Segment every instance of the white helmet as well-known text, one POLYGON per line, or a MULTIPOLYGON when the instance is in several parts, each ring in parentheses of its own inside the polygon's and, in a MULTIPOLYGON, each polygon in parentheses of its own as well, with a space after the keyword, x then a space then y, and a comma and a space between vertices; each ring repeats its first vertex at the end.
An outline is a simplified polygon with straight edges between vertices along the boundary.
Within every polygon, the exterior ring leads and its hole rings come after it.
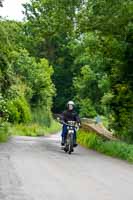
POLYGON ((68 101, 67 105, 73 105, 74 106, 76 104, 72 101, 68 101))

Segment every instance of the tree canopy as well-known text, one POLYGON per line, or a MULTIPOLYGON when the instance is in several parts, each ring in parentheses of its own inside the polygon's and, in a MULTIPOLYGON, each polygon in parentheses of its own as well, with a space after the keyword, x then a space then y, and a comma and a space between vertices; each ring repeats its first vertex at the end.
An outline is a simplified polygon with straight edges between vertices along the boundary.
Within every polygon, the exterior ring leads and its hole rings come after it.
MULTIPOLYGON (((28 3, 24 4, 24 13, 27 21, 21 23, 1 19, 0 24, 0 85, 1 101, 6 101, 8 113, 17 112, 15 109, 20 106, 22 100, 24 106, 29 114, 37 107, 45 107, 48 112, 52 109, 53 112, 61 112, 65 107, 67 101, 73 99, 76 103, 77 109, 82 117, 93 117, 99 114, 105 116, 109 122, 109 128, 112 128, 117 135, 123 139, 133 140, 133 127, 132 123, 133 119, 133 67, 132 69, 133 59, 133 4, 132 0, 67 0, 33 0, 28 3)), ((22 121, 16 115, 17 120, 22 121)), ((13 121, 10 114, 9 119, 13 121)))

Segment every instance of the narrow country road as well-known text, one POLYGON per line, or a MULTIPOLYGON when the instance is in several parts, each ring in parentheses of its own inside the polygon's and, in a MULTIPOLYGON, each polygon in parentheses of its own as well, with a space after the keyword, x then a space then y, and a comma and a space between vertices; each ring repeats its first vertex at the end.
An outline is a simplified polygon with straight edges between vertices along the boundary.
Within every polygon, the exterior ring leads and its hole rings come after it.
POLYGON ((65 154, 60 148, 59 134, 48 137, 40 137, 36 138, 26 137, 12 137, 8 143, 4 144, 0 144, 0 200, 133 200, 133 166, 121 160, 111 158, 89 150, 79 147, 75 151, 72 155, 65 154))

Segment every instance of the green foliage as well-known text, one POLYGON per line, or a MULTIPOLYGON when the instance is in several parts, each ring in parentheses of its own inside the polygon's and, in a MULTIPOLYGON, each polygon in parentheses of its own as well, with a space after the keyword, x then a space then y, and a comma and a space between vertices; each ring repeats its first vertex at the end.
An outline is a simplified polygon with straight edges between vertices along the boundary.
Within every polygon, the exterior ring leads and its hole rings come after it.
POLYGON ((20 118, 20 114, 16 106, 14 101, 8 101, 7 103, 7 107, 9 115, 9 122, 13 123, 17 122, 15 123, 18 123, 20 118))
POLYGON ((32 137, 37 136, 43 136, 44 134, 44 129, 37 124, 26 125, 24 124, 17 124, 10 127, 10 134, 12 135, 27 136, 34 136, 32 137))
POLYGON ((51 108, 52 104, 52 98, 55 93, 55 89, 53 84, 51 80, 51 77, 53 73, 53 69, 51 65, 50 67, 49 64, 47 60, 45 59, 40 59, 39 62, 36 61, 34 57, 30 57, 28 52, 26 50, 22 50, 19 52, 13 52, 12 55, 13 56, 12 63, 15 72, 19 77, 20 75, 22 80, 27 86, 27 88, 25 88, 25 94, 33 107, 36 106, 41 106, 45 105, 47 107, 51 108))
POLYGON ((73 59, 68 45, 71 40, 71 38, 75 35, 75 31, 74 31, 76 23, 76 11, 81 7, 83 0, 65 1, 47 0, 45 1, 41 0, 37 1, 35 0, 31 2, 24 5, 25 9, 25 14, 27 18, 27 22, 24 27, 25 32, 27 41, 26 43, 26 47, 31 54, 32 55, 38 58, 46 57, 53 66, 55 72, 53 75, 53 81, 56 86, 57 90, 57 94, 54 100, 54 105, 53 110, 56 112, 61 112, 65 105, 67 100, 71 99, 73 95, 72 87, 72 81, 73 75, 71 72, 73 65, 73 59))
POLYGON ((3 121, 7 121, 8 119, 8 112, 6 104, 7 104, 6 99, 5 100, 1 94, 0 92, 0 116, 2 120, 3 121))
POLYGON ((9 137, 8 124, 9 123, 3 122, 2 118, 0 118, 0 142, 6 142, 7 141, 9 137))
MULTIPOLYGON (((133 94, 132 92, 133 88, 132 79, 133 75, 132 64, 132 60, 131 56, 133 52, 132 44, 133 40, 133 34, 132 13, 133 3, 131 0, 127 1, 124 0, 120 1, 103 1, 97 0, 95 1, 91 0, 86 2, 86 6, 82 7, 79 13, 77 13, 78 21, 78 28, 79 40, 76 45, 75 42, 72 47, 74 47, 73 55, 76 57, 75 62, 76 66, 81 72, 84 65, 89 65, 93 71, 96 76, 96 83, 98 87, 95 90, 96 94, 91 94, 91 99, 96 110, 98 112, 105 115, 109 120, 109 126, 114 129, 116 134, 123 139, 132 142, 133 140, 133 128, 132 124, 133 108, 132 104, 133 94)), ((79 85, 81 85, 81 91, 84 85, 86 84, 82 84, 84 77, 81 77, 81 84, 79 81, 79 85)), ((76 94, 80 97, 81 93, 80 91, 76 91, 76 94)), ((90 98, 86 92, 86 98, 90 98)), ((92 86, 90 89, 94 90, 92 86)), ((87 86, 86 91, 87 93, 87 86)))
POLYGON ((114 111, 113 114, 114 119, 112 125, 112 127, 116 130, 116 134, 122 138, 123 139, 129 142, 133 141, 133 123, 132 125, 133 117, 133 104, 132 100, 133 96, 133 93, 126 84, 120 84, 115 87, 116 95, 118 92, 118 95, 113 97, 112 102, 112 107, 114 111))
POLYGON ((45 58, 37 60, 33 57, 30 56, 27 50, 23 48, 24 42, 22 27, 22 24, 20 23, 10 21, 6 21, 2 20, 4 21, 0 21, 0 70, 0 95, 1 93, 0 102, 0 112, 4 119, 6 115, 9 116, 9 122, 16 123, 26 123, 30 121, 32 117, 31 114, 31 108, 36 107, 40 108, 45 106, 48 116, 48 112, 51 113, 52 102, 52 98, 55 93, 55 88, 52 82, 51 77, 53 73, 53 69, 45 58))
POLYGON ((106 140, 99 136, 94 133, 86 132, 82 130, 78 132, 78 142, 82 145, 88 148, 93 149, 100 152, 110 156, 120 158, 126 160, 130 162, 133 162, 133 145, 130 145, 120 141, 110 141, 106 140))
POLYGON ((98 87, 96 79, 96 76, 92 69, 91 71, 91 67, 86 65, 81 68, 81 74, 77 77, 75 77, 74 82, 74 88, 76 93, 75 98, 75 99, 79 105, 80 109, 80 112, 81 116, 90 117, 94 117, 96 114, 96 109, 95 104, 97 104, 98 96, 98 91, 97 93, 98 87))
POLYGON ((46 131, 47 133, 51 133, 51 134, 59 132, 61 129, 61 127, 60 123, 56 122, 58 121, 52 120, 51 121, 51 125, 48 127, 46 127, 46 131))
POLYGON ((31 121, 31 112, 28 104, 25 98, 23 97, 20 97, 16 98, 14 100, 10 101, 7 102, 7 107, 9 115, 9 122, 16 123, 26 123, 30 121, 31 121))
POLYGON ((52 118, 52 114, 51 114, 50 110, 48 110, 44 105, 43 107, 39 107, 32 109, 32 121, 35 123, 37 123, 41 125, 45 125, 46 127, 50 127, 51 125, 52 118))
POLYGON ((79 107, 80 116, 83 117, 85 117, 92 118, 96 116, 96 112, 92 102, 90 99, 86 98, 87 99, 80 99, 78 103, 77 101, 77 103, 79 107))
POLYGON ((39 0, 40 1, 33 0, 32 2, 25 5, 25 13, 28 21, 25 25, 25 32, 27 40, 27 48, 31 54, 39 58, 46 57, 53 64, 54 68, 53 80, 57 89, 57 95, 54 99, 54 112, 60 112, 63 108, 68 99, 74 99, 78 106, 81 116, 93 117, 97 113, 109 119, 109 127, 113 128, 118 136, 124 139, 132 140, 133 131, 132 122, 133 111, 132 102, 133 96, 132 92, 133 87, 132 83, 133 71, 131 67, 132 65, 132 56, 133 50, 132 45, 133 37, 132 12, 133 4, 132 0, 113 1, 115 0, 105 1, 98 0, 80 1, 67 1, 45 0, 47 1, 39 0), (121 92, 122 85, 126 85, 127 89, 126 92, 121 92))
POLYGON ((49 134, 56 133, 60 130, 61 126, 60 128, 60 124, 53 120, 52 119, 50 127, 45 126, 41 126, 37 123, 33 123, 28 125, 22 124, 17 124, 10 127, 10 134, 13 135, 27 136, 31 136, 35 137, 40 136, 44 136, 49 134))
POLYGON ((8 119, 13 122, 25 122, 31 118, 29 114, 26 120, 26 113, 30 113, 30 108, 32 111, 32 119, 39 122, 50 126, 51 120, 51 108, 57 113, 62 111, 66 103, 69 99, 75 100, 81 116, 86 117, 93 117, 97 114, 103 115, 109 122, 108 126, 121 138, 129 142, 133 142, 133 106, 132 102, 133 96, 133 67, 132 69, 133 41, 133 17, 132 13, 133 7, 133 0, 110 1, 100 0, 91 0, 87 1, 81 0, 66 1, 48 0, 33 0, 24 5, 26 20, 24 23, 0 19, 0 100, 0 113, 4 121, 8 119))

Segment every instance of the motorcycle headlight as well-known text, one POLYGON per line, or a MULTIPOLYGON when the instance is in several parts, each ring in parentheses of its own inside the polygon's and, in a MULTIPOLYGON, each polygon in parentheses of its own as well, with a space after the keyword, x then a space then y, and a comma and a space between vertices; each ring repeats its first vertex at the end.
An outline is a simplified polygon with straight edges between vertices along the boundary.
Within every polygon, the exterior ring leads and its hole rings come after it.
POLYGON ((69 130, 69 133, 74 133, 74 131, 73 130, 69 130))

